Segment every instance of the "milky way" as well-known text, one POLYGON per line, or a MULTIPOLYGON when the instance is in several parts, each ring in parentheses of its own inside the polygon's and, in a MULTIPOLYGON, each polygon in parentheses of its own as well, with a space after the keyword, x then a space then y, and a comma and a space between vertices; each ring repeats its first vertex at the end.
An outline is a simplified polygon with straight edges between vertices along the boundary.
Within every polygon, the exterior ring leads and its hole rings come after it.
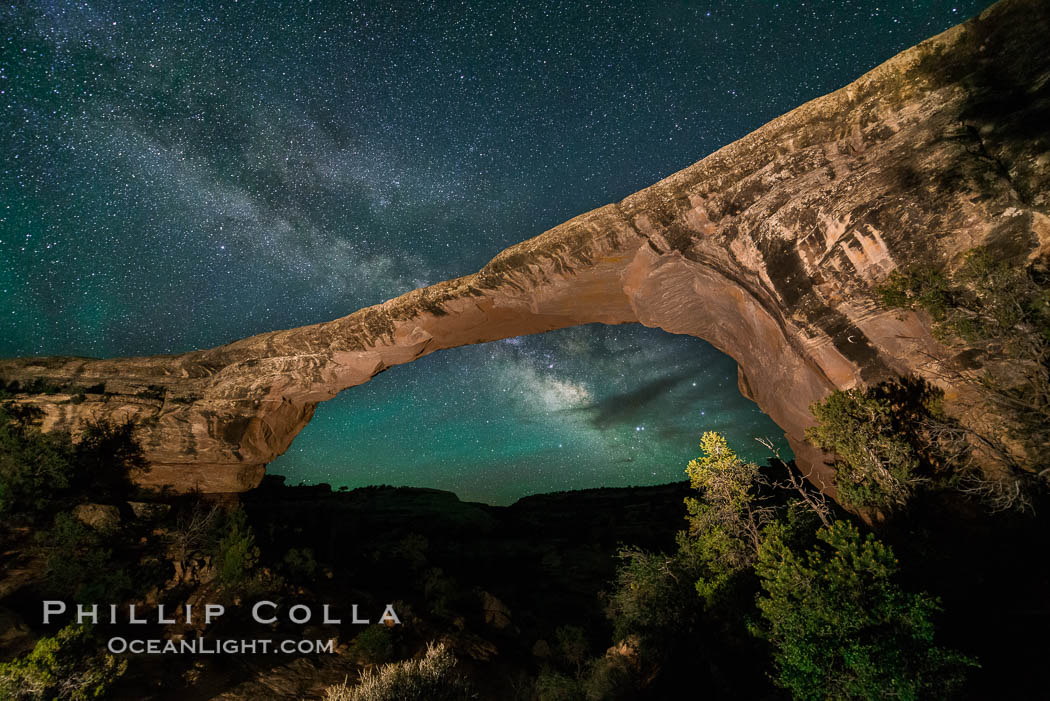
MULTIPOLYGON (((328 320, 425 284, 473 272, 500 250, 582 212, 626 196, 712 152, 799 104, 837 88, 901 50, 968 17, 987 2, 498 2, 472 3, 20 2, 0 7, 0 97, 4 162, 0 186, 0 354, 117 355, 171 353, 218 345, 253 333, 328 320)), ((323 405, 288 453, 269 467, 296 482, 415 484, 453 489, 463 497, 504 503, 526 493, 593 486, 653 483, 679 479, 702 430, 722 430, 745 455, 762 456, 754 436, 780 436, 775 425, 737 392, 734 362, 699 340, 630 326, 583 328, 445 352, 394 370, 323 405)))

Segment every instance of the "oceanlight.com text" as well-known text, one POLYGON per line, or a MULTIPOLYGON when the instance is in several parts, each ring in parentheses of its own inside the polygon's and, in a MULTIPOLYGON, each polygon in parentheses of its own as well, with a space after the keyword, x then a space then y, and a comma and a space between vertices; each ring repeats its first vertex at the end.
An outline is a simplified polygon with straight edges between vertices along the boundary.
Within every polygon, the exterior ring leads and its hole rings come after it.
POLYGON ((121 637, 112 637, 107 644, 108 651, 113 654, 196 654, 200 655, 223 654, 335 654, 335 640, 281 639, 219 639, 213 640, 203 637, 179 640, 159 639, 128 639, 121 637))

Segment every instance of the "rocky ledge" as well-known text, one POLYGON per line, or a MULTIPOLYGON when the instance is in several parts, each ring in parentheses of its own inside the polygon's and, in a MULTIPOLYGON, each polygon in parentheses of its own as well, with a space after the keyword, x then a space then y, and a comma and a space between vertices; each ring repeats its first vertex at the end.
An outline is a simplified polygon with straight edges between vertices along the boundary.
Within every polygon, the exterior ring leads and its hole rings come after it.
POLYGON ((906 374, 919 375, 944 388, 947 408, 966 424, 993 421, 974 399, 975 365, 937 342, 924 315, 879 307, 872 290, 896 268, 920 260, 951 271, 973 247, 990 246, 1008 260, 1024 266, 1050 257, 1050 52, 1043 50, 1050 31, 1050 5, 1043 0, 1003 0, 982 15, 907 50, 834 93, 809 102, 645 190, 583 215, 500 253, 478 273, 417 290, 330 322, 253 336, 221 347, 177 355, 110 359, 54 357, 0 360, 0 378, 21 388, 16 400, 43 409, 45 430, 73 430, 90 418, 137 419, 151 469, 137 476, 143 485, 212 492, 246 491, 260 483, 266 463, 282 453, 312 416, 315 405, 390 368, 438 350, 589 323, 638 323, 707 340, 739 362, 739 387, 783 428, 801 465, 819 485, 828 479, 825 456, 803 439, 813 420, 807 407, 830 392, 906 374))

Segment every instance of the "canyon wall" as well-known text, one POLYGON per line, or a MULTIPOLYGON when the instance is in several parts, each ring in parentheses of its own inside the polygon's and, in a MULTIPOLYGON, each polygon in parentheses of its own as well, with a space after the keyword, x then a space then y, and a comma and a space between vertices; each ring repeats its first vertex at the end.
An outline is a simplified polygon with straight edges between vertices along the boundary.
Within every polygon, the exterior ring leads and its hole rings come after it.
POLYGON ((151 470, 136 476, 143 485, 210 492, 244 491, 257 485, 268 462, 285 451, 321 402, 390 368, 438 350, 589 323, 639 323, 705 339, 738 361, 740 388, 783 428, 801 466, 818 485, 831 482, 825 456, 804 440, 810 405, 832 391, 911 373, 944 387, 948 409, 970 424, 991 421, 973 398, 974 358, 962 358, 933 339, 925 316, 881 308, 871 290, 898 266, 923 261, 952 270, 973 247, 987 246, 1022 266, 1050 257, 1050 51, 1050 4, 1042 0, 1003 0, 976 18, 898 55, 846 87, 795 109, 697 163, 619 202, 591 211, 500 253, 478 273, 437 284, 326 323, 261 334, 220 347, 178 355, 109 359, 50 357, 0 360, 0 379, 49 393, 19 393, 16 400, 44 410, 44 430, 73 430, 90 418, 136 418, 151 470))

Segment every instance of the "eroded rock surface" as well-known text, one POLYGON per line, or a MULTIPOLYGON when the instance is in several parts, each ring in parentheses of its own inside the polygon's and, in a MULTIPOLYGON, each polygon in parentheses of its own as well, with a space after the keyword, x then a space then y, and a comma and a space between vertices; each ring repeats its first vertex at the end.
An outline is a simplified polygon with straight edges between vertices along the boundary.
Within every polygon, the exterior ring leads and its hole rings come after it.
POLYGON ((143 484, 209 492, 241 491, 258 485, 266 463, 285 451, 320 403, 382 371, 441 349, 583 324, 635 322, 705 339, 739 362, 741 389, 783 428, 801 465, 818 483, 829 476, 821 453, 803 440, 811 404, 831 391, 913 372, 945 387, 947 403, 965 421, 984 421, 963 381, 945 381, 955 364, 950 352, 931 337, 925 318, 878 307, 871 290, 895 268, 919 259, 952 269, 967 250, 986 244, 1022 265, 1050 253, 1050 51, 1050 3, 1040 0, 1004 0, 978 17, 898 55, 844 88, 802 106, 641 192, 578 217, 502 252, 478 273, 415 291, 330 322, 253 336, 218 348, 178 355, 120 359, 28 358, 0 361, 0 378, 25 385, 37 381, 58 392, 18 397, 45 410, 45 430, 71 429, 90 418, 137 418, 151 470, 138 477, 143 484))

